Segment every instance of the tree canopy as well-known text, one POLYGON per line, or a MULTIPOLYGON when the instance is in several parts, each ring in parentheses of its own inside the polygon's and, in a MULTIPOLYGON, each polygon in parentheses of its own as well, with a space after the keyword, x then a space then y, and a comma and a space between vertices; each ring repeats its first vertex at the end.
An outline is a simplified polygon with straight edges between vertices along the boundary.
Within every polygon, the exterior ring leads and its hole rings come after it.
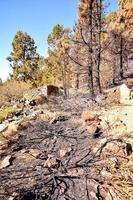
POLYGON ((28 81, 28 80, 33 82, 38 78, 37 75, 38 65, 39 55, 37 52, 37 48, 33 39, 31 36, 24 32, 20 31, 18 31, 13 39, 12 46, 12 52, 11 52, 9 57, 7 58, 13 70, 13 73, 11 74, 11 78, 15 80, 21 80, 28 81))

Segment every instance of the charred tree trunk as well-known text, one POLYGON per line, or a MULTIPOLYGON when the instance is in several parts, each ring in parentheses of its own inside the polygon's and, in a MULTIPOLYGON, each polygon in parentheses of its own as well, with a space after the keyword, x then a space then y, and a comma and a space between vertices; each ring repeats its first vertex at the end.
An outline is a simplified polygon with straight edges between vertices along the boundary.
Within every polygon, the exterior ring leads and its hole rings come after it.
POLYGON ((93 75, 93 12, 92 14, 93 8, 93 0, 91 0, 89 10, 89 20, 90 36, 90 42, 88 56, 89 65, 88 68, 88 86, 90 90, 90 93, 93 98, 94 94, 94 90, 93 75))
POLYGON ((79 89, 79 74, 77 72, 76 77, 76 89, 79 89))
POLYGON ((102 11, 102 0, 98 1, 100 2, 97 1, 97 14, 96 12, 97 18, 97 22, 96 22, 98 25, 98 47, 97 54, 96 58, 97 56, 96 63, 96 84, 98 91, 99 92, 101 93, 102 91, 100 77, 100 73, 101 57, 101 48, 102 50, 101 45, 101 41, 102 25, 102 18, 101 20, 102 15, 101 17, 102 11))
POLYGON ((120 39, 120 78, 123 79, 124 78, 123 69, 123 39, 121 34, 120 39))
POLYGON ((64 66, 64 69, 63 80, 63 84, 65 99, 67 96, 67 89, 66 76, 66 70, 64 66))

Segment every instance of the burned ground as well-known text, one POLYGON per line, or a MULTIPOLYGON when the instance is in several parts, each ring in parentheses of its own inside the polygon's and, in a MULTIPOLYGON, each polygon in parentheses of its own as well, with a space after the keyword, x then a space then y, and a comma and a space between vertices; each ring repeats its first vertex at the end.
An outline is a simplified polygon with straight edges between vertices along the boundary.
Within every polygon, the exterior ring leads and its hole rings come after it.
MULTIPOLYGON (((94 137, 94 134, 85 126, 82 125, 81 114, 82 107, 80 107, 78 112, 70 110, 67 116, 52 119, 42 120, 39 118, 35 119, 27 128, 19 132, 19 134, 9 142, 1 148, 1 159, 7 159, 7 165, 6 165, 0 169, 0 200, 105 200, 132 200, 133 195, 132 192, 133 181, 132 154, 132 148, 127 153, 127 143, 123 138, 112 135, 109 130, 102 129, 98 137, 94 137)), ((49 107, 53 113, 55 105, 56 112, 65 107, 59 103, 49 107)))

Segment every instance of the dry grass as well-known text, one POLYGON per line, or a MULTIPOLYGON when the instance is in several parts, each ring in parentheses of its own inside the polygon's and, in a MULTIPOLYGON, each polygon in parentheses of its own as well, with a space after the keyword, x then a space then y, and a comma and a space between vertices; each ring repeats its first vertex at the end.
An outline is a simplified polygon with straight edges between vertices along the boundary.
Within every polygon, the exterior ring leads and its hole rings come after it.
POLYGON ((3 107, 9 106, 11 101, 14 100, 20 99, 23 95, 23 93, 31 88, 31 84, 22 82, 11 81, 7 81, 7 82, 0 86, 0 108, 3 107))
POLYGON ((11 106, 7 107, 3 109, 0 109, 0 122, 1 122, 7 118, 11 113, 15 111, 15 107, 11 106))

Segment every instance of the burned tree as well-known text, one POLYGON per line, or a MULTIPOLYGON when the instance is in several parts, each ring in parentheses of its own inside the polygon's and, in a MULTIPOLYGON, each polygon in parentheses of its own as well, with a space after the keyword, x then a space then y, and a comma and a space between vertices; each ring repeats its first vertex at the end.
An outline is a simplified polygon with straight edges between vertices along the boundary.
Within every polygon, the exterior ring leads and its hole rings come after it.
POLYGON ((101 93, 102 89, 101 90, 100 71, 101 60, 102 46, 102 36, 101 38, 103 31, 103 22, 104 18, 102 17, 103 15, 103 4, 102 0, 80 0, 78 4, 78 14, 79 18, 75 28, 75 32, 73 42, 74 40, 74 47, 72 48, 72 52, 70 56, 72 60, 76 63, 79 68, 80 65, 80 74, 81 72, 81 67, 83 72, 87 74, 87 79, 88 87, 90 90, 91 95, 94 96, 95 92, 101 93), (76 59, 73 53, 74 52, 73 48, 77 49, 78 47, 81 51, 78 51, 79 56, 76 55, 76 59))

